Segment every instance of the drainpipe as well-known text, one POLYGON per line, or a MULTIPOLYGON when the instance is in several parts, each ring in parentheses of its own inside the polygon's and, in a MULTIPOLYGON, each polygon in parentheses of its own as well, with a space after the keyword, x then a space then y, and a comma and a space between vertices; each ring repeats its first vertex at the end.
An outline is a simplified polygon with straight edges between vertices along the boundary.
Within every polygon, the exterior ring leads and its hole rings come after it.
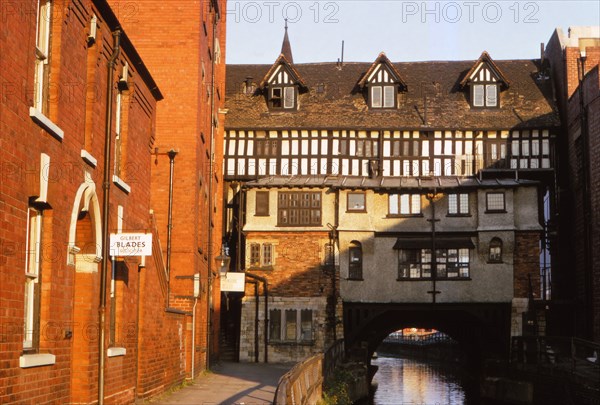
POLYGON ((431 266, 432 286, 432 290, 427 292, 432 294, 432 303, 436 305, 436 296, 441 292, 436 290, 437 272, 437 266, 436 243, 436 228, 435 224, 440 220, 436 218, 435 205, 435 199, 437 195, 437 190, 434 188, 433 192, 426 195, 426 198, 429 200, 432 212, 432 217, 426 221, 431 222, 431 250, 432 248, 431 257, 431 266))
POLYGON ((166 305, 167 311, 170 307, 170 287, 171 253, 172 232, 173 224, 172 219, 173 197, 174 169, 174 160, 178 152, 172 149, 167 152, 170 162, 169 187, 168 210, 167 240, 167 254, 166 261, 167 283, 166 305))
POLYGON ((113 52, 107 64, 107 88, 105 130, 104 159, 103 198, 103 209, 102 238, 103 242, 102 251, 102 262, 100 278, 99 333, 98 398, 98 405, 104 405, 105 362, 105 337, 106 333, 105 320, 107 287, 107 283, 109 250, 109 233, 108 229, 109 225, 110 177, 110 164, 111 139, 113 91, 113 70, 117 59, 120 53, 120 40, 121 32, 118 28, 112 33, 114 45, 113 52))
MULTIPOLYGON (((246 277, 256 281, 259 281, 263 283, 264 289, 265 302, 264 307, 265 314, 264 321, 264 349, 265 353, 264 362, 268 364, 268 280, 264 277, 249 273, 245 272, 246 277)), ((259 333, 257 325, 255 328, 255 334, 259 333)), ((258 311, 258 293, 256 294, 257 306, 258 311)), ((258 351, 257 349, 256 361, 258 361, 258 351)), ((258 338, 255 339, 256 345, 258 342, 258 338)), ((257 313, 256 319, 258 319, 258 315, 257 313)), ((256 287, 258 290, 258 285, 256 287)))
POLYGON ((194 303, 192 313, 192 341, 191 364, 191 378, 189 379, 193 380, 195 375, 195 351, 196 329, 196 307, 198 302, 198 298, 196 296, 194 299, 194 303))

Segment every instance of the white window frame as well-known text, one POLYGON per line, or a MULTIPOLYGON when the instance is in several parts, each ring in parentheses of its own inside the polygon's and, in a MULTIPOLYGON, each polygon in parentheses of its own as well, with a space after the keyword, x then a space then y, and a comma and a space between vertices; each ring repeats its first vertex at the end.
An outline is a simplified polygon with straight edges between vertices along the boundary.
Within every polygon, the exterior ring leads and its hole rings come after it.
POLYGON ((39 332, 39 325, 34 324, 39 321, 36 318, 36 294, 40 294, 41 286, 37 286, 37 293, 35 285, 40 283, 41 255, 42 219, 43 221, 42 211, 29 207, 27 215, 26 252, 25 269, 25 276, 24 317, 24 327, 23 348, 26 350, 33 350, 37 349, 34 343, 36 337, 35 334, 39 332))
POLYGON ((382 86, 372 86, 371 89, 371 107, 374 108, 382 108, 383 102, 383 91, 382 86))
POLYGON ((485 87, 486 91, 485 92, 485 103, 487 107, 495 107, 498 105, 497 94, 497 85, 495 84, 487 84, 485 87))
POLYGON ((389 209, 388 213, 393 216, 398 215, 421 215, 422 211, 421 200, 421 194, 409 194, 405 193, 403 194, 389 194, 389 209))
POLYGON ((469 193, 452 193, 448 195, 448 215, 469 215, 469 193))
POLYGON ((293 109, 295 106, 295 88, 291 86, 285 86, 287 87, 283 87, 283 108, 286 109, 293 109))
POLYGON ((485 103, 485 89, 483 84, 475 84, 473 88, 473 106, 478 107, 484 107, 485 103))
POLYGON ((46 69, 49 62, 50 52, 50 34, 52 10, 52 4, 51 0, 37 0, 37 6, 36 29, 36 40, 34 88, 33 108, 44 114, 46 102, 44 91, 48 85, 48 79, 46 75, 46 69))
POLYGON ((385 85, 387 86, 383 86, 383 108, 393 108, 395 105, 395 86, 385 85))

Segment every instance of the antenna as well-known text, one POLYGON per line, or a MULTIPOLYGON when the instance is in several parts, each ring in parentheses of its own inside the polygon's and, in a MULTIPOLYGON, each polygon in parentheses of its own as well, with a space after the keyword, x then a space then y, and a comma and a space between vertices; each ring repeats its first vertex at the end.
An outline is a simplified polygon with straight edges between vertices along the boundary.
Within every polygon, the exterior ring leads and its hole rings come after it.
POLYGON ((341 51, 341 66, 343 66, 344 58, 344 40, 342 40, 341 51))

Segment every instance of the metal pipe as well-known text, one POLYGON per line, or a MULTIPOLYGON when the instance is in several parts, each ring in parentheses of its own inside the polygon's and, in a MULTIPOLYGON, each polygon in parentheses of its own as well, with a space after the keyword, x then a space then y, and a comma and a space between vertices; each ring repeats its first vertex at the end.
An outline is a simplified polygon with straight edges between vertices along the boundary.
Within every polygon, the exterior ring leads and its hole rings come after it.
POLYGON ((166 306, 167 309, 170 308, 170 274, 171 270, 172 232, 173 225, 172 220, 173 198, 174 169, 174 160, 178 152, 172 149, 167 152, 170 162, 169 186, 168 209, 167 240, 167 254, 166 261, 167 283, 166 306))
POLYGON ((193 380, 195 376, 195 357, 196 325, 196 308, 198 300, 197 296, 194 299, 194 303, 192 313, 192 339, 191 366, 191 379, 193 380))
MULTIPOLYGON (((264 277, 260 276, 250 273, 245 273, 246 277, 263 283, 264 289, 265 302, 264 307, 265 314, 264 321, 264 335, 265 363, 268 363, 268 302, 268 280, 264 277)), ((255 333, 258 333, 258 327, 255 328, 255 333)))
POLYGON ((105 320, 106 304, 108 265, 110 236, 108 231, 109 223, 110 179, 110 171, 111 161, 110 157, 112 129, 113 78, 115 62, 120 54, 120 47, 121 31, 117 28, 113 33, 113 52, 107 64, 107 86, 105 128, 104 159, 103 194, 103 206, 102 211, 103 215, 102 232, 102 262, 100 278, 99 332, 99 353, 98 376, 98 405, 104 405, 105 361, 105 339, 106 331, 105 320))

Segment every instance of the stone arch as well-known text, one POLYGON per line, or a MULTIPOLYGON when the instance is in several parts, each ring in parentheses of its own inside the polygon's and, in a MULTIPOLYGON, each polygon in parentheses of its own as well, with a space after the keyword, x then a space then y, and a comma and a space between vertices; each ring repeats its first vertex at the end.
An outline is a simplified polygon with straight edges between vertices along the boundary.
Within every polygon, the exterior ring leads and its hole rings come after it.
POLYGON ((72 210, 70 223, 67 250, 67 261, 69 265, 75 265, 75 256, 80 252, 82 247, 76 244, 77 221, 81 213, 88 212, 91 217, 94 231, 95 253, 95 261, 98 262, 102 259, 102 239, 101 216, 100 207, 96 191, 96 187, 94 183, 90 181, 82 183, 76 193, 72 210))

